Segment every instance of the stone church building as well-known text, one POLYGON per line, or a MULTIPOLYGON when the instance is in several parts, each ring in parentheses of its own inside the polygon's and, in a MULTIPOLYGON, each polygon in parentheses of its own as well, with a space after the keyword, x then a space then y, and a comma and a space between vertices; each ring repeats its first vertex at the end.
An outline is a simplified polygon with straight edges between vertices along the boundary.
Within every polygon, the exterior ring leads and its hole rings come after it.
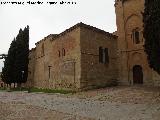
POLYGON ((117 26, 117 31, 112 34, 104 31, 92 26, 83 23, 79 23, 71 27, 63 32, 59 34, 53 34, 49 35, 40 41, 36 43, 36 47, 30 51, 29 62, 29 66, 28 81, 26 85, 40 88, 63 89, 72 89, 76 90, 81 89, 88 89, 107 86, 115 84, 124 85, 133 85, 137 84, 151 86, 160 86, 160 78, 158 74, 149 68, 146 55, 144 51, 143 44, 144 46, 143 30, 142 13, 144 9, 144 0, 116 0, 115 3, 116 20, 117 26))
POLYGON ((144 43, 143 32, 143 18, 142 14, 144 10, 144 4, 145 0, 116 0, 115 5, 116 16, 117 30, 117 34, 118 38, 117 40, 118 44, 119 64, 119 78, 120 84, 134 85, 135 84, 142 84, 152 86, 160 86, 160 78, 158 74, 151 69, 150 68, 147 61, 147 57, 144 51, 144 46, 143 48, 144 43))

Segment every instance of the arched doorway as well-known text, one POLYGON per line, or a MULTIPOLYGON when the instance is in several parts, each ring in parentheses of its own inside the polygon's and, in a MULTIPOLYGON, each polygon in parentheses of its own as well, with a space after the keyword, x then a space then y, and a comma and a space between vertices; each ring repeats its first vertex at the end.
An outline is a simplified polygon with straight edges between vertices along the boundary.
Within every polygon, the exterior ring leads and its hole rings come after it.
POLYGON ((133 68, 133 84, 143 84, 143 71, 141 66, 139 65, 135 65, 133 68))

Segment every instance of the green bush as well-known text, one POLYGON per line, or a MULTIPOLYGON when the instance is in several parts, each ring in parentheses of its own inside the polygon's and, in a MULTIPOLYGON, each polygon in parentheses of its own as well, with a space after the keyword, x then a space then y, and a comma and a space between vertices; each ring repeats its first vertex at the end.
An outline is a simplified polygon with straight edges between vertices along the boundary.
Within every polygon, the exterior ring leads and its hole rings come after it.
POLYGON ((0 90, 6 90, 4 87, 0 87, 0 90))
MULTIPOLYGON (((64 94, 75 93, 75 91, 70 90, 56 89, 49 89, 45 88, 47 89, 42 88, 38 88, 32 87, 34 88, 27 88, 24 87, 20 88, 12 88, 8 91, 28 91, 28 93, 33 92, 37 92, 50 93, 57 93, 64 94)), ((6 90, 6 88, 0 88, 0 90, 6 90)))

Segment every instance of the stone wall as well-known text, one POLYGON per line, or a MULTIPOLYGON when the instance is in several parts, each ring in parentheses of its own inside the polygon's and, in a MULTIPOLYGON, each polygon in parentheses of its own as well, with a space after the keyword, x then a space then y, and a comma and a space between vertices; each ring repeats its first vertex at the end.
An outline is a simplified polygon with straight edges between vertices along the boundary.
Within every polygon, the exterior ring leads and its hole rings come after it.
POLYGON ((80 81, 79 83, 81 69, 80 68, 80 45, 79 47, 80 41, 80 29, 78 28, 68 32, 67 32, 58 36, 59 35, 50 35, 46 37, 40 41, 36 43, 36 47, 35 49, 31 51, 30 56, 29 70, 30 72, 28 78, 28 83, 26 84, 30 84, 35 87, 41 88, 62 89, 76 89, 80 88, 80 81), (62 52, 66 51, 65 52, 65 53, 62 52))
POLYGON ((57 35, 50 35, 46 37, 40 41, 36 43, 36 48, 31 51, 29 58, 30 59, 29 66, 29 73, 27 85, 28 85, 40 88, 63 89, 71 89, 77 90, 85 88, 87 89, 97 87, 109 85, 113 80, 117 80, 118 71, 117 68, 117 37, 111 34, 104 31, 82 23, 76 25, 57 35), (100 46, 104 48, 108 48, 109 52, 109 63, 107 64, 99 63, 99 48, 100 46))
POLYGON ((76 89, 80 88, 80 77, 81 73, 80 62, 80 28, 76 28, 71 31, 67 32, 66 32, 62 35, 52 40, 52 52, 51 56, 52 66, 52 76, 55 81, 55 88, 63 88, 72 89, 76 89), (65 51, 65 55, 62 54, 64 54, 63 52, 65 51), (60 52, 60 57, 59 55, 60 52))
POLYGON ((51 40, 50 42, 51 37, 50 36, 45 38, 44 39, 37 43, 36 44, 35 56, 34 73, 34 86, 36 87, 43 88, 47 88, 49 87, 48 72, 48 66, 50 65, 49 60, 50 62, 51 46, 51 40))
POLYGON ((117 80, 118 73, 117 64, 117 40, 115 36, 111 35, 108 34, 104 32, 99 32, 91 29, 83 28, 82 26, 81 31, 81 45, 81 71, 82 69, 81 76, 81 88, 87 89, 97 87, 103 87, 109 85, 114 81, 112 80, 117 80), (99 62, 99 47, 106 48, 108 48, 109 59, 109 63, 104 64, 99 62))
POLYGON ((142 67, 143 73, 143 79, 144 85, 155 85, 154 81, 158 81, 158 78, 160 81, 160 78, 155 75, 155 74, 150 68, 148 64, 146 55, 144 51, 143 44, 144 46, 143 30, 143 21, 142 23, 143 18, 142 13, 144 10, 144 0, 117 0, 115 4, 116 16, 117 27, 118 43, 119 63, 119 72, 120 70, 119 78, 120 84, 133 85, 133 67, 136 65, 138 65, 142 67), (132 33, 134 29, 138 29, 140 42, 139 44, 135 44, 133 40, 133 36, 132 33))
POLYGON ((79 23, 59 34, 52 34, 46 37, 40 41, 36 43, 36 49, 31 50, 29 58, 30 59, 29 66, 29 73, 27 85, 36 87, 41 88, 64 89, 70 89, 74 90, 108 86, 114 82, 112 81, 117 81, 123 85, 133 85, 133 68, 138 65, 142 68, 143 76, 143 81, 144 85, 155 86, 160 86, 160 76, 156 73, 150 69, 147 61, 147 57, 144 51, 143 44, 144 46, 143 30, 142 13, 144 9, 144 0, 116 0, 115 3, 116 20, 117 26, 117 30, 115 33, 111 34, 97 28, 81 23, 79 23), (109 62, 104 64, 99 62, 99 47, 108 48, 109 62), (137 29, 139 33, 139 38, 140 42, 137 44, 133 39, 133 30, 137 29), (118 35, 118 40, 117 37, 115 35, 118 35))
POLYGON ((22 86, 29 87, 33 87, 34 85, 34 74, 35 70, 34 72, 35 68, 35 54, 36 48, 32 48, 29 53, 29 60, 28 71, 28 75, 27 82, 22 84, 22 86))

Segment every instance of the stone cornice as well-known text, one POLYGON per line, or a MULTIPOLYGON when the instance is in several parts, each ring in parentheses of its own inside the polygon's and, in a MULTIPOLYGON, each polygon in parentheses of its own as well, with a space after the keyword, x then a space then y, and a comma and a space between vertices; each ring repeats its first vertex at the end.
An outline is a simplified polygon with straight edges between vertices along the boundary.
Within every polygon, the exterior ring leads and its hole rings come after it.
POLYGON ((41 40, 34 44, 37 45, 46 40, 46 39, 53 38, 58 34, 51 34, 45 37, 41 40))

